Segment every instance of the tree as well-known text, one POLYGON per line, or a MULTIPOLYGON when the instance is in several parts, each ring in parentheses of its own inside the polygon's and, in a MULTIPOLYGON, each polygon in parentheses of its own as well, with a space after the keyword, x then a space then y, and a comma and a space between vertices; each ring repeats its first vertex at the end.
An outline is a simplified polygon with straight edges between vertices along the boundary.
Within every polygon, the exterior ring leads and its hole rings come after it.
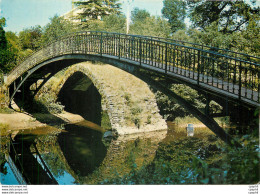
POLYGON ((238 0, 230 1, 220 1, 198 0, 191 0, 187 1, 189 8, 190 15, 189 16, 192 22, 194 27, 198 27, 204 30, 208 27, 215 22, 218 27, 218 31, 225 33, 231 33, 244 30, 245 28, 253 18, 259 20, 259 15, 260 7, 253 6, 249 4, 245 1, 238 0))
POLYGON ((82 22, 88 23, 89 19, 90 20, 102 19, 102 17, 112 14, 119 13, 120 5, 120 4, 116 2, 119 0, 92 0, 84 1, 80 0, 82 1, 77 1, 73 3, 79 8, 77 9, 81 10, 75 18, 77 19, 81 19, 82 22))
POLYGON ((185 27, 185 25, 184 20, 186 16, 186 2, 181 0, 165 0, 163 1, 164 5, 162 12, 163 16, 168 19, 169 23, 171 27, 172 32, 176 32, 177 30, 184 29, 185 27))
POLYGON ((5 18, 1 18, 0 21, 0 49, 3 50, 1 49, 6 49, 7 47, 7 40, 5 34, 4 28, 5 24, 5 18))
POLYGON ((103 20, 104 22, 104 31, 112 32, 123 33, 125 32, 126 26, 126 22, 125 24, 126 18, 124 15, 120 14, 112 14, 108 16, 105 16, 103 20))
POLYGON ((137 8, 132 12, 132 16, 131 18, 132 22, 130 26, 130 30, 129 33, 132 34, 142 35, 151 36, 166 37, 166 38, 170 36, 170 27, 167 21, 164 19, 160 17, 150 16, 150 13, 145 10, 141 10, 137 8))
POLYGON ((42 34, 42 30, 41 26, 37 25, 37 26, 32 27, 24 30, 19 33, 19 42, 22 49, 24 50, 28 49, 35 50, 40 47, 40 43, 42 34))
POLYGON ((136 7, 131 13, 131 19, 133 23, 144 21, 145 19, 150 17, 150 13, 144 9, 142 10, 140 10, 140 9, 136 7))
POLYGON ((258 19, 258 21, 255 19, 251 19, 253 20, 249 20, 249 22, 247 26, 246 30, 245 30, 240 34, 243 36, 244 40, 243 42, 240 42, 240 44, 243 50, 244 51, 249 54, 255 55, 256 56, 260 56, 260 35, 259 37, 260 31, 260 23, 258 19))
POLYGON ((6 21, 5 18, 1 18, 0 21, 0 69, 5 73, 7 73, 15 66, 16 62, 16 56, 11 47, 8 43, 6 36, 5 29, 4 31, 5 21, 6 21))
POLYGON ((88 22, 88 30, 97 31, 104 31, 111 32, 124 33, 125 31, 126 25, 125 21, 126 19, 124 15, 120 14, 110 14, 112 15, 104 16, 104 17, 102 21, 100 20, 92 20, 88 22))
POLYGON ((171 35, 171 38, 175 40, 185 41, 188 42, 192 42, 192 39, 186 31, 187 30, 179 30, 177 31, 171 35))
POLYGON ((64 35, 70 33, 77 31, 77 29, 75 25, 62 17, 55 15, 54 17, 50 18, 50 22, 44 27, 42 37, 42 44, 45 44, 53 41, 59 37, 64 35))

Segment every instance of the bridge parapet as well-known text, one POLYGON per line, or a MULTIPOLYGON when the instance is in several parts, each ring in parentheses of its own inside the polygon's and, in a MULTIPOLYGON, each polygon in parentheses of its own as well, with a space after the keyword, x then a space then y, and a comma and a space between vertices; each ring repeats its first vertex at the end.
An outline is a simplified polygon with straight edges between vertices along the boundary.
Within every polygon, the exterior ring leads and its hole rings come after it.
POLYGON ((6 83, 8 86, 25 73, 37 65, 43 62, 59 56, 84 54, 85 55, 95 55, 110 58, 114 58, 121 61, 125 61, 149 70, 155 71, 200 87, 250 104, 254 106, 259 106, 260 94, 260 80, 259 82, 260 72, 259 57, 250 56, 245 54, 185 42, 181 42, 155 37, 140 36, 101 32, 79 32, 74 34, 68 35, 60 38, 54 42, 47 45, 29 57, 12 71, 9 75, 6 83))

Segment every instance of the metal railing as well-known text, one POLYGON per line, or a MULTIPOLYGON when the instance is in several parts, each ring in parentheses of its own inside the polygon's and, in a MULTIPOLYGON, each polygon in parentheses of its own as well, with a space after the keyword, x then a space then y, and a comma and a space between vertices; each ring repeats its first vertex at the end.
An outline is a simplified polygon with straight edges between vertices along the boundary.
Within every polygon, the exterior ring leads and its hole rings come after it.
POLYGON ((103 32, 96 32, 89 31, 85 32, 80 32, 61 37, 55 41, 46 45, 27 58, 8 75, 7 85, 10 85, 14 80, 33 67, 40 63, 52 58, 69 54, 89 54, 107 57, 115 57, 120 60, 126 60, 136 62, 141 66, 162 72, 168 75, 173 75, 188 79, 202 86, 210 86, 217 89, 234 95, 241 99, 246 99, 254 102, 259 103, 260 81, 259 82, 260 72, 259 57, 252 56, 245 54, 187 42, 155 37, 131 35, 103 32))

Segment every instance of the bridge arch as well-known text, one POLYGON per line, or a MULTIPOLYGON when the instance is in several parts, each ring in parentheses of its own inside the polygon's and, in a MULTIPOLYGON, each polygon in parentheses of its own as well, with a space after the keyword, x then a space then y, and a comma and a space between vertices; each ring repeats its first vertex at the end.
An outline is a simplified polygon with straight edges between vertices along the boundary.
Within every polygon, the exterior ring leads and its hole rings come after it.
MULTIPOLYGON (((48 79, 56 72, 77 62, 90 60, 103 62, 111 64, 135 75, 144 80, 148 83, 147 79, 143 79, 143 75, 139 74, 139 69, 144 69, 150 72, 156 72, 157 74, 188 85, 201 91, 204 91, 228 101, 234 102, 240 106, 259 107, 260 94, 259 79, 260 73, 259 57, 250 56, 245 54, 207 46, 156 37, 139 36, 113 33, 103 32, 78 32, 60 38, 42 48, 29 57, 12 71, 9 75, 5 84, 9 87, 12 101, 14 96, 29 77, 34 74, 40 77, 47 74, 51 74, 48 78, 44 77, 44 81, 48 79)), ((225 133, 214 120, 194 110, 194 114, 200 114, 199 118, 203 117, 204 123, 217 134, 220 133, 224 141, 225 139, 225 133)), ((185 105, 185 103, 179 97, 162 87, 157 85, 157 88, 168 93, 180 102, 185 105)), ((150 83, 157 84, 151 80, 150 83)))
POLYGON ((93 84, 101 96, 102 100, 102 107, 107 111, 110 121, 113 132, 114 131, 120 135, 135 133, 146 132, 167 129, 166 123, 161 116, 159 112, 154 94, 150 90, 149 86, 144 82, 131 74, 117 68, 108 64, 93 64, 89 62, 83 62, 71 66, 66 70, 59 85, 55 90, 57 94, 59 93, 69 80, 73 78, 73 76, 77 75, 78 82, 86 81, 81 86, 77 85, 74 85, 74 89, 79 90, 87 90, 93 84))

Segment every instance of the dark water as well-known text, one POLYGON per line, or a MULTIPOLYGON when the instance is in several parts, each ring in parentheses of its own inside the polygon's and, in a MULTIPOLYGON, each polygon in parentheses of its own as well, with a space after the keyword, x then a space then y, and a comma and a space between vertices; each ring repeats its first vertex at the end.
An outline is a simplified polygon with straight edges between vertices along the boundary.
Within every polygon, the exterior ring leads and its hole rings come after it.
POLYGON ((144 139, 144 142, 149 140, 149 144, 145 143, 145 149, 142 151, 138 150, 137 156, 140 164, 144 158, 152 160, 159 142, 166 136, 166 131, 162 132, 147 134, 146 137, 130 136, 120 137, 116 139, 103 138, 104 132, 101 128, 96 128, 92 126, 87 121, 76 125, 70 124, 64 126, 62 130, 53 127, 47 128, 41 128, 33 130, 25 130, 19 133, 14 137, 2 137, 1 168, 1 184, 83 184, 90 183, 95 184, 95 173, 106 173, 110 174, 111 169, 121 172, 128 172, 128 160, 131 154, 136 152, 130 149, 143 145, 137 145, 136 140, 144 139), (83 126, 87 125, 91 127, 83 126), (92 176, 93 180, 90 180, 92 176))
MULTIPOLYGON (((214 180, 200 179, 206 183, 218 183, 223 184, 221 176, 226 176, 227 170, 223 169, 227 162, 228 158, 225 158, 223 151, 219 146, 222 142, 214 135, 205 129, 198 129, 194 137, 187 137, 184 128, 179 128, 174 125, 170 126, 169 131, 162 131, 139 135, 134 135, 124 136, 112 139, 103 138, 104 130, 88 121, 80 122, 82 123, 66 125, 60 129, 52 127, 35 129, 36 130, 25 130, 12 137, 1 137, 1 184, 55 184, 64 185, 87 184, 187 184, 185 183, 199 184, 204 183, 197 180, 198 175, 195 175, 196 170, 192 169, 194 165, 194 156, 196 156, 198 161, 204 161, 216 169, 218 168, 224 170, 214 175, 214 180), (128 178, 118 178, 128 176, 128 178)), ((196 165, 201 166, 206 163, 197 162, 196 165)))
MULTIPOLYGON (((7 139, 5 145, 1 145, 5 148, 5 154, 1 159, 9 160, 9 162, 5 162, 3 166, 4 171, 1 174, 1 183, 6 184, 18 184, 17 177, 22 176, 25 182, 31 184, 78 184, 78 178, 86 176, 94 171, 99 166, 106 156, 107 149, 102 141, 103 133, 104 132, 82 126, 72 125, 65 125, 63 131, 59 130, 53 131, 49 134, 37 134, 37 130, 32 134, 26 130, 18 134, 12 139, 7 139), (11 169, 14 165, 16 170, 11 169), (50 175, 51 172, 52 178, 50 175)), ((39 133, 43 130, 42 128, 39 133)))

